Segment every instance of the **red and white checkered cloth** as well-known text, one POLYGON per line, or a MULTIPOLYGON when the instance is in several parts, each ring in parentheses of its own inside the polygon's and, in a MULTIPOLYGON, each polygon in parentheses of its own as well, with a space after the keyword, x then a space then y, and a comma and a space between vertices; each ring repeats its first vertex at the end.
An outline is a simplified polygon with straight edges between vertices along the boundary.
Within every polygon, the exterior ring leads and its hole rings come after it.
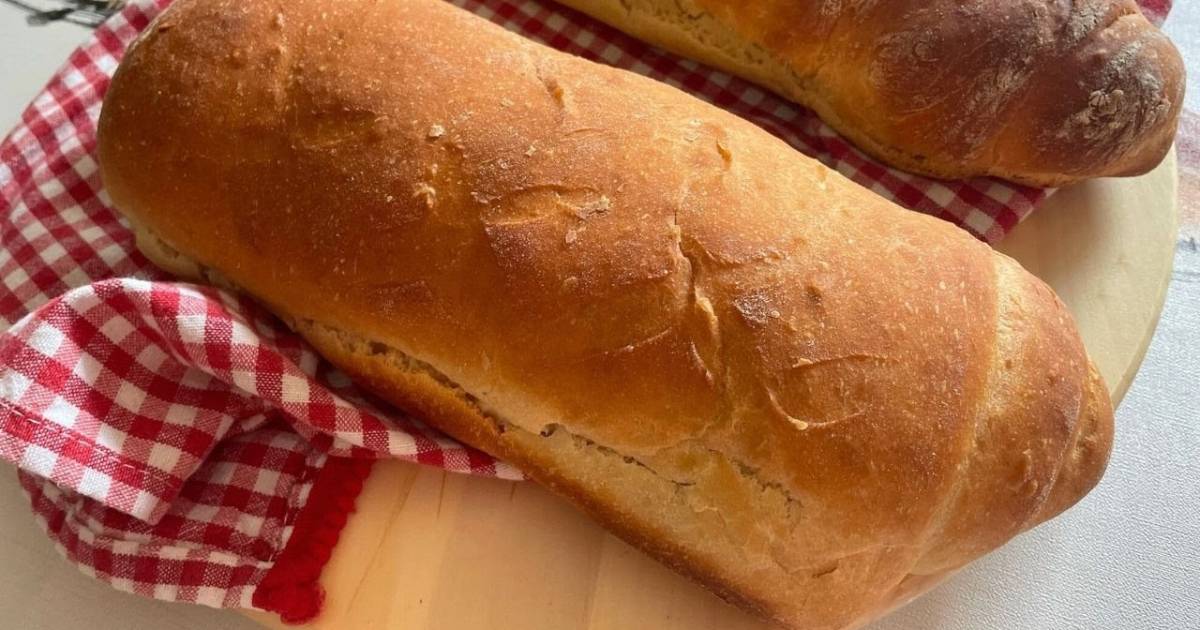
MULTIPOLYGON (((292 622, 310 618, 322 602, 317 579, 374 457, 395 457, 456 471, 518 479, 519 471, 455 442, 370 397, 324 363, 301 340, 253 302, 207 287, 172 282, 135 250, 131 233, 107 203, 94 159, 95 125, 104 91, 124 50, 170 0, 139 0, 101 26, 71 57, 24 113, 20 124, 0 145, 0 283, 0 402, 0 457, 17 465, 37 518, 70 562, 119 589, 165 600, 273 610, 292 622)), ((1014 226, 1048 192, 989 180, 944 183, 892 170, 867 159, 809 112, 737 79, 668 55, 571 11, 542 1, 451 0, 456 4, 554 47, 661 79, 744 116, 873 190, 902 204, 952 220, 987 240, 996 240, 1014 226)), ((1160 22, 1170 2, 1142 0, 1147 12, 1160 22)))

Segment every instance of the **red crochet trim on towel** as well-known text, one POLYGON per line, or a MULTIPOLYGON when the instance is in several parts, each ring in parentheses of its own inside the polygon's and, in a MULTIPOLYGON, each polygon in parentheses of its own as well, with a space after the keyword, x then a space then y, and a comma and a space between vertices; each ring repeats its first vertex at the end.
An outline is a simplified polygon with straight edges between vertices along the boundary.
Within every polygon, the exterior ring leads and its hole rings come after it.
POLYGON ((278 614, 284 623, 299 624, 312 620, 322 609, 325 593, 319 582, 320 574, 327 563, 359 495, 374 460, 331 457, 318 475, 308 501, 296 521, 291 538, 255 591, 252 602, 255 607, 278 614))

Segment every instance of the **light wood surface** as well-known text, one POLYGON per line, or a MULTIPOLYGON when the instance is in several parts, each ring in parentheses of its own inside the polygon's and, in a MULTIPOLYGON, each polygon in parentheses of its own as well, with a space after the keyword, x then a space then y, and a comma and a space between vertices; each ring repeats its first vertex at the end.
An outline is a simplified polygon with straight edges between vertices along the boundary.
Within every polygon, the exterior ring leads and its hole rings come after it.
MULTIPOLYGON (((576 629, 733 630, 765 627, 610 535, 564 501, 533 484, 474 478, 398 462, 377 464, 322 579, 328 594, 325 613, 308 627, 315 629, 376 628, 419 630, 495 629, 552 630, 576 629)), ((1177 223, 1175 154, 1153 172, 1140 178, 1091 181, 1056 193, 998 247, 1052 285, 1074 313, 1087 346, 1118 400, 1123 396, 1139 366, 1160 313, 1171 272, 1177 223)), ((250 613, 267 626, 284 627, 272 616, 250 613)))

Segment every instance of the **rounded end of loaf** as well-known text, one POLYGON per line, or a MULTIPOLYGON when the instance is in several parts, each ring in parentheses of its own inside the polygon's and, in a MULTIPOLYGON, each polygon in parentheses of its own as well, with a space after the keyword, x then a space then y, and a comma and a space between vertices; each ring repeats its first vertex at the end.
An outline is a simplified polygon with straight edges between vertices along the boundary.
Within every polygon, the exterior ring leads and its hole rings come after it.
POLYGON ((1059 58, 1047 64, 1030 79, 1031 91, 1019 104, 1012 124, 1005 127, 997 141, 994 154, 1001 157, 993 174, 1019 182, 1056 187, 1092 177, 1135 176, 1149 172, 1163 160, 1173 143, 1184 99, 1185 75, 1182 57, 1172 42, 1146 19, 1133 1, 1110 4, 1106 14, 1084 2, 1068 24, 1073 24, 1090 15, 1095 27, 1059 58), (1055 86, 1048 90, 1036 86, 1055 86))
POLYGON ((1064 454, 1051 492, 1028 526, 1032 527, 1055 517, 1074 505, 1090 492, 1100 481, 1108 464, 1114 437, 1114 412, 1107 386, 1095 366, 1090 363, 1075 436, 1064 454))
POLYGON ((1113 411, 1107 387, 1089 358, 1065 306, 1045 283, 1033 276, 1008 257, 995 256, 998 292, 996 336, 988 379, 988 395, 978 409, 969 454, 960 467, 961 479, 932 529, 927 550, 911 572, 922 576, 952 571, 1006 543, 1012 537, 1054 517, 1081 499, 1098 483, 1107 463, 1113 437, 1113 411))
POLYGON ((903 168, 939 177, 956 178, 986 175, 1035 186, 1059 186, 1094 177, 1139 175, 1152 169, 1164 158, 1173 140, 1183 102, 1184 70, 1181 56, 1169 39, 1146 19, 1134 1, 1088 0, 1051 6, 1041 2, 967 3, 952 20, 937 6, 918 8, 905 14, 905 27, 882 37, 871 56, 870 91, 845 102, 840 109, 854 109, 863 98, 875 98, 879 106, 848 115, 849 134, 872 153, 903 168))

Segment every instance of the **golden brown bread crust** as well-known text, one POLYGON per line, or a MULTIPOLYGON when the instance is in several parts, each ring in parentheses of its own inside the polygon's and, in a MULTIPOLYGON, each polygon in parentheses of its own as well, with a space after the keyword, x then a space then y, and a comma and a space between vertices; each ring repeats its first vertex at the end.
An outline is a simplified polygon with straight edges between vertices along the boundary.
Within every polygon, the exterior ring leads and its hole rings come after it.
POLYGON ((841 628, 860 623, 1074 502, 1100 479, 1111 440, 1111 407, 1065 310, 1045 285, 949 224, 903 211, 807 159, 751 124, 653 81, 544 49, 436 0, 237 0, 178 0, 131 50, 114 78, 99 124, 100 167, 111 198, 139 229, 139 244, 154 261, 185 275, 223 278, 268 304, 334 362, 382 394, 462 439, 512 461, 623 536, 728 597, 795 628, 841 628))
POLYGON ((1184 70, 1181 57, 1169 39, 1145 19, 1134 0, 1047 1, 1043 0, 753 0, 559 0, 643 39, 752 80, 815 110, 823 119, 870 154, 903 169, 943 178, 994 176, 1033 185, 1056 186, 1091 177, 1142 174, 1163 159, 1172 142, 1183 102, 1184 70))

